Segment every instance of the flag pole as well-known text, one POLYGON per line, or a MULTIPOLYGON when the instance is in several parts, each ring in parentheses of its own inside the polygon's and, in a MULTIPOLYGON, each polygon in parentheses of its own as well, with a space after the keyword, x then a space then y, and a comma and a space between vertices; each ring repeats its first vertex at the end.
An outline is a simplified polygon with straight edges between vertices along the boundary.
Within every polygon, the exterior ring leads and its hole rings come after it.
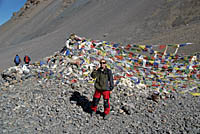
POLYGON ((164 58, 164 55, 165 57, 167 52, 168 46, 167 44, 164 52, 162 58, 164 58))
POLYGON ((174 53, 174 55, 176 55, 180 46, 179 44, 178 44, 176 49, 174 53))

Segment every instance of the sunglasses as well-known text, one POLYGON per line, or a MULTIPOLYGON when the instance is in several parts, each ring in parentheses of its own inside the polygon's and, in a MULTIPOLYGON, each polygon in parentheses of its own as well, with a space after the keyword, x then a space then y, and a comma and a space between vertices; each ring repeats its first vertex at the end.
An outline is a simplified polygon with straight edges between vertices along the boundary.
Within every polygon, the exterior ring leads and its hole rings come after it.
POLYGON ((99 64, 106 64, 106 62, 102 62, 99 64))

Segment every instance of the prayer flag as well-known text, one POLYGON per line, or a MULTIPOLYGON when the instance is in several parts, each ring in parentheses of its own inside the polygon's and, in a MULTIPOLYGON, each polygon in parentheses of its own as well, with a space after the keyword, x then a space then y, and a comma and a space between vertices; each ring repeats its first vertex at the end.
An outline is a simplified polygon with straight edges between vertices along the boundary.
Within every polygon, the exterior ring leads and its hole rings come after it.
POLYGON ((166 45, 160 45, 159 48, 162 49, 166 48, 166 45))

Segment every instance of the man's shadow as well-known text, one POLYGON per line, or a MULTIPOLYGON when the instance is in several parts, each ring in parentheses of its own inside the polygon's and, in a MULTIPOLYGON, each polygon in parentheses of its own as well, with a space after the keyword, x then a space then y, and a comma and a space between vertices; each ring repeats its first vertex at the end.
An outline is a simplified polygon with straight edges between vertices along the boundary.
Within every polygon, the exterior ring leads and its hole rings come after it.
POLYGON ((70 96, 70 101, 75 101, 77 105, 82 107, 83 111, 87 113, 91 113, 91 107, 90 109, 91 103, 86 96, 81 95, 79 92, 75 91, 75 93, 74 91, 71 97, 70 96))

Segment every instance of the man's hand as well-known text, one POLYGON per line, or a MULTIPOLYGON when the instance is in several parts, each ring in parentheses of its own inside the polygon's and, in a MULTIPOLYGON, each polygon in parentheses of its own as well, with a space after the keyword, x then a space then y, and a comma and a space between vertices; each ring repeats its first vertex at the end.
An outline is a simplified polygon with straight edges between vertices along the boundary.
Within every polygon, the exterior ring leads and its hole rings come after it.
POLYGON ((113 95, 112 96, 112 92, 111 90, 109 96, 111 99, 113 95))
POLYGON ((96 66, 96 70, 98 70, 99 66, 96 66))

